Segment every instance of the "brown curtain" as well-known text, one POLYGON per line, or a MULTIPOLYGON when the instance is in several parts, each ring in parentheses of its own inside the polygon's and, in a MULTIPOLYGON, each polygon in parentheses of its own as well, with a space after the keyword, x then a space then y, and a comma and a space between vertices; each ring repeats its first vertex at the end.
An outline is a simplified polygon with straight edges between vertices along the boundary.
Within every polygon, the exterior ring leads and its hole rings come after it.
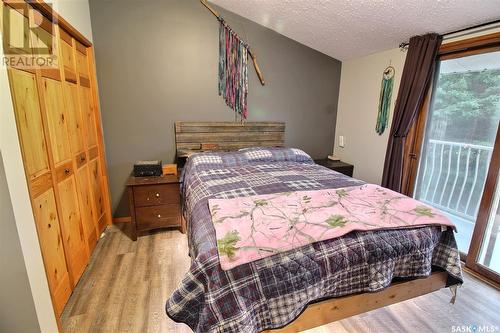
POLYGON ((415 36, 410 39, 408 51, 403 71, 401 82, 395 107, 391 130, 386 153, 382 182, 382 186, 400 192, 402 188, 403 161, 405 142, 406 137, 416 119, 425 97, 428 88, 434 74, 434 70, 438 52, 442 39, 440 35, 434 33, 421 36, 415 36))

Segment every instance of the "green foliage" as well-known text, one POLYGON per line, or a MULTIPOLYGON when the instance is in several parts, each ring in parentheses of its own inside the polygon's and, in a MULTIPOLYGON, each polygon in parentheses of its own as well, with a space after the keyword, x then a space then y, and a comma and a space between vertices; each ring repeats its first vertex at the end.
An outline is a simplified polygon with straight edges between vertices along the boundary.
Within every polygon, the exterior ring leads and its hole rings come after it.
POLYGON ((414 210, 418 215, 423 216, 434 217, 434 213, 432 213, 432 211, 429 207, 423 206, 417 206, 414 210))
POLYGON ((215 216, 218 211, 220 211, 220 206, 217 204, 216 204, 212 206, 211 213, 212 217, 216 217, 215 216))
POLYGON ((500 70, 483 70, 483 71, 459 73, 448 73, 440 75, 434 99, 433 109, 436 116, 456 116, 471 119, 477 116, 483 117, 487 114, 493 114, 497 115, 500 111, 498 105, 500 101, 500 70))
POLYGON ((223 216, 217 219, 215 219, 215 216, 216 212, 213 213, 212 216, 213 223, 222 223, 227 219, 237 219, 242 218, 246 216, 250 215, 250 213, 246 211, 242 210, 240 210, 240 214, 233 216, 223 216))
POLYGON ((491 143, 497 128, 496 120, 500 119, 500 70, 493 70, 487 70, 440 74, 435 90, 432 108, 432 119, 437 125, 440 121, 447 124, 443 129, 439 124, 436 133, 438 139, 459 142, 468 142, 478 144, 484 144, 491 143))
POLYGON ((324 221, 332 227, 343 227, 347 222, 347 221, 344 216, 340 215, 332 215, 324 221))
POLYGON ((269 203, 264 199, 258 199, 254 201, 254 204, 257 206, 265 206, 269 203))
POLYGON ((222 239, 218 239, 217 241, 217 245, 219 253, 219 255, 227 255, 229 259, 233 258, 237 249, 236 248, 236 243, 241 240, 240 235, 239 237, 239 232, 235 230, 234 230, 227 233, 226 234, 222 239))
POLYGON ((336 192, 339 197, 339 198, 343 198, 348 196, 348 192, 344 189, 338 189, 340 190, 336 190, 336 192))
POLYGON ((302 198, 304 202, 305 203, 307 204, 308 202, 309 204, 312 198, 306 195, 304 196, 302 197, 304 198, 302 198))

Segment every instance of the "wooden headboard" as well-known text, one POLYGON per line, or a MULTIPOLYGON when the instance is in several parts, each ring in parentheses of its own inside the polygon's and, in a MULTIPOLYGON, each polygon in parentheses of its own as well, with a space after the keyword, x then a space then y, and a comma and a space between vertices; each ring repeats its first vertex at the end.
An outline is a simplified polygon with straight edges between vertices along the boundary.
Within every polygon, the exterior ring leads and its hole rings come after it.
POLYGON ((280 147, 284 146, 285 122, 247 122, 243 123, 229 122, 187 122, 177 121, 175 124, 175 132, 177 157, 184 157, 193 152, 210 150, 221 151, 230 151, 253 146, 280 147))

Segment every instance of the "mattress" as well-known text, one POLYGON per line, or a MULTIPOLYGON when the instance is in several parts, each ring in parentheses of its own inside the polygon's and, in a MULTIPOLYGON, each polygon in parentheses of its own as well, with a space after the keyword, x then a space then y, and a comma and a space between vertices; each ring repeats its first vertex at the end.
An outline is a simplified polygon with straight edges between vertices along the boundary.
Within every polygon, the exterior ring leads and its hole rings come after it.
POLYGON ((189 158, 181 176, 181 189, 184 215, 188 225, 189 248, 192 264, 181 283, 166 302, 166 313, 173 321, 185 323, 196 332, 253 332, 282 327, 297 318, 308 304, 325 299, 363 292, 375 292, 388 287, 393 279, 411 279, 428 276, 434 271, 448 271, 448 285, 463 283, 459 255, 453 232, 450 228, 436 226, 374 231, 354 231, 341 237, 317 242, 238 266, 226 271, 221 268, 217 248, 216 236, 208 205, 209 198, 225 199, 237 197, 305 190, 328 189, 361 185, 363 182, 315 164, 307 154, 297 149, 273 148, 250 148, 238 152, 216 153, 199 153, 189 158))

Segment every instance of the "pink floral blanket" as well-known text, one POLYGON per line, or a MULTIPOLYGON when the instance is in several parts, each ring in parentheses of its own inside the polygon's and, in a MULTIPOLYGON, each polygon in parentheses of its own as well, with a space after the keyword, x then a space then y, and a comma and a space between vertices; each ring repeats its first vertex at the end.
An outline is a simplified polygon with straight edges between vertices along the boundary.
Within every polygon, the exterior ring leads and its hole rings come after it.
POLYGON ((234 267, 278 253, 300 247, 310 243, 342 236, 354 230, 374 230, 435 225, 455 227, 447 217, 439 211, 414 199, 376 185, 366 184, 366 185, 334 189, 291 192, 226 199, 209 199, 209 206, 216 233, 218 250, 222 269, 228 270, 234 267))

